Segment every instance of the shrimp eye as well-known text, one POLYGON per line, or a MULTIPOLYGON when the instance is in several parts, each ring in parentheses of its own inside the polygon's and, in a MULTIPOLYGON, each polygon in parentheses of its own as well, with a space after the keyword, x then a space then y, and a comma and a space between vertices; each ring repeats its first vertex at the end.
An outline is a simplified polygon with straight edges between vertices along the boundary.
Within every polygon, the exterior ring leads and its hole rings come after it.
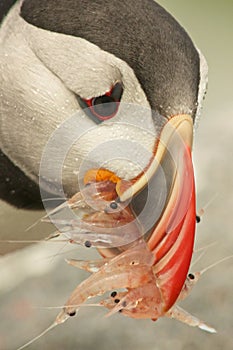
POLYGON ((115 202, 111 202, 110 204, 110 208, 114 210, 116 210, 118 208, 118 204, 115 202))
POLYGON ((97 124, 112 118, 116 115, 119 108, 121 98, 123 93, 123 89, 122 84, 118 82, 112 87, 110 91, 107 92, 103 95, 89 99, 85 99, 78 96, 77 97, 80 106, 89 117, 97 124))
POLYGON ((111 294, 111 297, 114 298, 117 296, 117 292, 115 291, 114 290, 111 294))
POLYGON ((76 315, 76 311, 72 311, 74 312, 70 312, 68 315, 71 317, 74 317, 76 315))
POLYGON ((190 273, 189 272, 188 276, 190 280, 194 280, 195 278, 194 274, 190 273))
POLYGON ((90 241, 85 241, 85 243, 84 244, 86 248, 91 248, 92 245, 90 241))

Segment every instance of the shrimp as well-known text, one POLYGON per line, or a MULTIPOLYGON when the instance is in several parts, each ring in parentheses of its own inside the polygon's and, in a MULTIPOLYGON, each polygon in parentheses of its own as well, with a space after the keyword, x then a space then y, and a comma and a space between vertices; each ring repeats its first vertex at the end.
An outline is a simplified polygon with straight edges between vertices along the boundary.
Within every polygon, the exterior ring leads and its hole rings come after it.
MULTIPOLYGON (((49 217, 61 233, 74 243, 81 244, 87 247, 96 247, 103 258, 102 262, 98 261, 84 262, 70 259, 69 264, 88 270, 91 274, 88 278, 79 284, 72 293, 57 316, 53 324, 39 336, 35 340, 56 326, 77 314, 80 308, 88 299, 102 295, 113 290, 117 293, 117 299, 103 300, 101 304, 108 309, 108 316, 112 315, 117 312, 132 318, 157 320, 162 317, 174 318, 188 324, 213 333, 214 329, 179 307, 176 303, 188 295, 191 288, 187 280, 188 273, 193 251, 196 220, 195 187, 189 146, 179 149, 177 162, 179 166, 179 173, 175 172, 171 189, 161 215, 149 231, 144 226, 135 213, 133 207, 128 199, 129 185, 127 188, 127 195, 121 192, 125 184, 111 172, 104 169, 92 170, 84 177, 84 189, 76 194, 68 201, 67 206, 62 205, 50 213, 49 217)), ((18 349, 20 350, 31 344, 33 340, 18 349)))
MULTIPOLYGON (((65 235, 68 240, 86 247, 108 248, 124 246, 140 238, 143 234, 141 225, 131 210, 128 205, 116 202, 117 196, 115 189, 116 184, 108 182, 101 182, 95 183, 91 183, 86 186, 83 191, 76 194, 67 202, 49 212, 49 219, 60 229, 47 239, 59 236, 61 234, 65 235), (74 210, 75 215, 70 215, 66 218, 66 208, 74 210), (124 234, 121 233, 124 229, 124 234)), ((48 222, 48 214, 41 219, 48 222)))
MULTIPOLYGON (((162 310, 161 305, 156 298, 161 298, 158 294, 158 290, 154 281, 153 272, 142 285, 138 278, 134 285, 139 285, 127 291, 119 292, 115 291, 111 292, 110 297, 95 304, 83 304, 84 299, 88 299, 94 296, 88 294, 88 288, 87 280, 80 284, 63 307, 56 319, 47 329, 24 345, 16 350, 22 350, 30 345, 54 328, 64 322, 69 318, 75 316, 78 310, 82 306, 100 306, 111 310, 106 314, 106 318, 118 312, 127 317, 140 318, 150 318, 155 322, 157 314, 180 321, 193 327, 197 327, 209 333, 216 333, 216 329, 194 316, 176 304, 164 314, 162 310), (77 304, 79 299, 81 303, 77 304)), ((106 259, 87 261, 71 259, 66 262, 77 268, 86 270, 93 274, 93 278, 92 283, 95 283, 97 277, 105 276, 107 281, 109 277, 105 275, 107 271, 116 268, 119 273, 119 280, 123 281, 120 275, 123 272, 121 268, 123 267, 122 262, 127 263, 128 266, 135 266, 143 264, 149 268, 153 262, 153 258, 146 247, 145 242, 141 241, 138 245, 134 247, 131 251, 116 257, 114 260, 106 259), (142 258, 144 253, 146 253, 146 259, 142 258), (142 260, 140 260, 139 249, 141 254, 142 260)), ((184 285, 177 300, 179 302, 187 298, 194 287, 204 273, 223 262, 233 258, 233 254, 218 261, 199 271, 188 274, 184 285)), ((96 283, 96 293, 101 295, 103 290, 101 286, 102 279, 100 278, 100 284, 96 283)), ((109 287, 111 290, 115 283, 110 282, 109 287)), ((50 307, 53 309, 58 307, 50 307)))

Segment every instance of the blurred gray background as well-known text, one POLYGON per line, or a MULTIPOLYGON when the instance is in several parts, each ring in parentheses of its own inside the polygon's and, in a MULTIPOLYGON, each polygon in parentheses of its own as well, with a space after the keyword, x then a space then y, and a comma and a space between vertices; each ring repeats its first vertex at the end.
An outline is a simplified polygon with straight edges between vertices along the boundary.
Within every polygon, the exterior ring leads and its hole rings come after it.
MULTIPOLYGON (((233 215, 233 100, 233 0, 216 1, 204 0, 187 1, 183 0, 162 0, 158 2, 172 13, 185 28, 206 57, 209 65, 209 87, 200 122, 195 134, 194 160, 197 188, 197 208, 204 207, 213 198, 206 210, 202 221, 198 226, 196 236, 196 249, 214 243, 207 251, 203 258, 195 265, 194 270, 200 269, 217 260, 233 254, 233 233, 232 229, 233 215)), ((135 350, 162 350, 233 349, 233 260, 227 260, 206 273, 197 285, 190 296, 183 304, 186 309, 212 325, 219 331, 215 336, 168 319, 161 319, 155 323, 149 320, 133 320, 117 315, 108 319, 104 318, 105 311, 100 308, 82 308, 77 317, 60 326, 29 347, 29 349, 104 350, 130 349, 135 350)), ((50 243, 43 243, 0 258, 0 350, 13 350, 36 335, 50 324, 57 314, 57 310, 46 310, 39 307, 62 305, 76 285, 80 283, 86 276, 85 272, 80 272, 65 264, 64 259, 69 256, 86 259, 96 253, 89 250, 50 243)), ((26 233, 26 228, 35 222, 43 213, 16 210, 0 202, 0 239, 40 238, 47 235, 53 231, 53 227, 45 224, 39 224, 26 233)), ((13 249, 21 245, 11 243, 0 243, 0 252, 13 249)))

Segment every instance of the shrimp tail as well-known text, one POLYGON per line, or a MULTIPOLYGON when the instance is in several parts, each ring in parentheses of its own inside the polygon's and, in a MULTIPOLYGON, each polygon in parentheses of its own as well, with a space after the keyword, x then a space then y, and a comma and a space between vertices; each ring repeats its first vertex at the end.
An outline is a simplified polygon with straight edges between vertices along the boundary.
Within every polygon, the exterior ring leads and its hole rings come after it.
POLYGON ((216 329, 211 326, 210 326, 196 317, 192 315, 185 310, 180 307, 181 306, 175 305, 166 313, 166 317, 167 317, 178 320, 179 321, 193 327, 197 327, 200 328, 200 329, 210 333, 215 333, 217 332, 216 329))
POLYGON ((69 259, 66 259, 66 262, 70 265, 80 269, 85 270, 89 272, 94 273, 98 271, 101 267, 109 262, 109 259, 107 258, 103 259, 86 261, 84 260, 69 259))

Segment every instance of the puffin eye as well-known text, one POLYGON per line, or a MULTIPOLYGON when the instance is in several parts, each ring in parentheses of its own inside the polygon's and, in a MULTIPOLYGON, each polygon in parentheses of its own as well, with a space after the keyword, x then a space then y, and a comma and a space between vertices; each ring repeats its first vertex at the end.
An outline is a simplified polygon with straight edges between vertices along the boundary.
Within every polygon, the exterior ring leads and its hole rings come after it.
POLYGON ((116 115, 119 108, 120 101, 123 93, 123 89, 122 84, 118 82, 112 88, 112 89, 101 96, 90 98, 92 99, 84 99, 79 96, 77 97, 80 106, 84 111, 91 119, 97 123, 100 123, 104 121, 112 118, 116 115))

